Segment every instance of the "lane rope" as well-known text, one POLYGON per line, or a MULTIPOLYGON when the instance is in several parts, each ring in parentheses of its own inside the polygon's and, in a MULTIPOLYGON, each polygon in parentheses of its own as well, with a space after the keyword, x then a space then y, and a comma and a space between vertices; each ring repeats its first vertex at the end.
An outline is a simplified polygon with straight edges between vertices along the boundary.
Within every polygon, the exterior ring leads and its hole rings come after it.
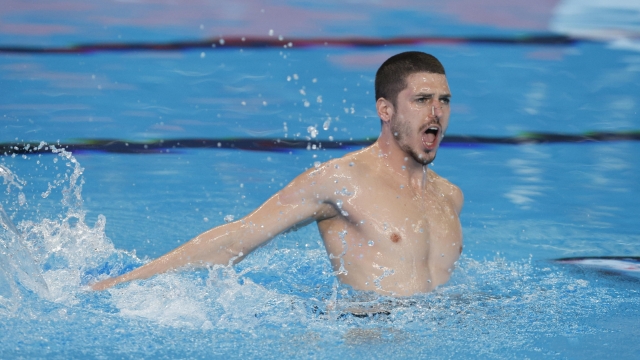
POLYGON ((369 48, 389 46, 402 46, 430 44, 437 45, 482 44, 517 45, 570 45, 580 42, 595 42, 592 40, 554 34, 526 34, 524 35, 451 37, 451 36, 403 37, 383 38, 360 37, 295 38, 257 37, 244 37, 238 36, 213 38, 200 40, 167 42, 104 43, 93 43, 54 47, 36 46, 4 45, 0 46, 0 52, 9 53, 50 54, 69 54, 103 52, 142 51, 171 51, 193 49, 206 49, 263 48, 276 48, 299 49, 314 47, 362 47, 369 48))
MULTIPOLYGON (((322 149, 337 150, 345 150, 361 148, 372 144, 375 140, 362 139, 358 140, 326 140, 314 139, 310 140, 300 139, 253 138, 189 138, 185 139, 165 139, 145 141, 131 141, 119 139, 86 139, 71 143, 50 143, 58 148, 64 148, 69 151, 92 151, 96 152, 149 154, 166 153, 181 149, 232 149, 275 152, 285 152, 303 150, 318 150, 322 149)), ((640 141, 640 131, 629 131, 627 132, 591 132, 580 135, 548 133, 526 133, 513 137, 494 137, 459 135, 447 135, 442 142, 442 147, 471 147, 491 145, 517 145, 563 143, 581 144, 617 141, 640 141)), ((44 142, 34 143, 0 143, 0 153, 6 156, 23 154, 50 153, 50 145, 44 142)))

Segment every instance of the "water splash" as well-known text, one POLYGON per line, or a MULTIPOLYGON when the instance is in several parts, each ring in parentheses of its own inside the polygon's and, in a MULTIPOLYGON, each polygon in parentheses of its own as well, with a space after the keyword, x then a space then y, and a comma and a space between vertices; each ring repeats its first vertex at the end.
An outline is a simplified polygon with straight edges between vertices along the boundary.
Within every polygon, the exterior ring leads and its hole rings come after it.
MULTIPOLYGON (((22 298, 21 287, 25 288, 41 296, 48 296, 48 288, 41 274, 41 270, 35 263, 25 243, 25 237, 16 226, 0 204, 0 226, 6 231, 0 234, 0 304, 4 304, 5 308, 15 311, 22 298)), ((11 193, 11 186, 17 187, 21 191, 26 182, 22 181, 16 176, 5 166, 0 166, 0 175, 4 180, 4 184, 8 184, 7 193, 11 193)), ((24 195, 21 192, 18 197, 19 203, 23 204, 22 199, 24 195)))
MULTIPOLYGON (((41 197, 46 198, 57 188, 62 187, 61 211, 50 218, 25 220, 16 225, 0 204, 0 225, 4 231, 0 235, 0 295, 14 312, 21 304, 28 290, 43 300, 65 303, 74 303, 80 289, 97 276, 104 276, 121 270, 122 266, 106 267, 107 259, 123 258, 122 252, 116 252, 105 233, 106 218, 101 214, 93 228, 85 223, 85 212, 82 207, 82 175, 84 170, 72 154, 53 145, 40 144, 47 147, 55 154, 54 163, 63 165, 63 174, 59 173, 52 186, 51 181, 41 197), (90 274, 101 265, 104 269, 102 274, 90 274)), ((11 188, 24 189, 27 183, 14 174, 8 167, 0 165, 0 173, 8 187, 6 194, 11 196, 11 188)), ((12 203, 12 208, 17 212, 26 205, 25 195, 20 192, 12 203)))
POLYGON ((338 255, 336 256, 331 253, 329 254, 329 258, 332 259, 339 259, 340 265, 338 271, 334 274, 337 275, 343 274, 348 276, 348 272, 345 268, 344 256, 346 255, 348 249, 348 245, 346 240, 345 238, 347 234, 347 230, 344 230, 338 233, 341 240, 342 248, 342 252, 338 255))
POLYGON ((0 203, 0 226, 1 226, 6 229, 4 230, 10 231, 13 235, 17 236, 21 236, 20 232, 19 231, 16 227, 12 220, 9 217, 4 210, 4 209, 0 203))
POLYGON ((22 180, 11 172, 6 166, 0 165, 0 175, 3 179, 3 184, 7 186, 7 193, 11 193, 11 186, 15 187, 21 191, 26 184, 26 181, 22 180))

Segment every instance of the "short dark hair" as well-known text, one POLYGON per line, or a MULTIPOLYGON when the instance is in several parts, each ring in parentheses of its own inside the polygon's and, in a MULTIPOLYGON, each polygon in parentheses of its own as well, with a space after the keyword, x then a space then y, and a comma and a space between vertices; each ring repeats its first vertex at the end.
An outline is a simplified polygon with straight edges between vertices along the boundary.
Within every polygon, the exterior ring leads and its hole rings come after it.
POLYGON ((406 87, 406 78, 410 75, 419 72, 425 72, 445 75, 445 71, 443 66, 437 58, 427 53, 416 51, 410 51, 397 54, 389 58, 381 65, 376 74, 375 83, 375 93, 376 101, 382 97, 389 101, 395 106, 398 94, 406 87))

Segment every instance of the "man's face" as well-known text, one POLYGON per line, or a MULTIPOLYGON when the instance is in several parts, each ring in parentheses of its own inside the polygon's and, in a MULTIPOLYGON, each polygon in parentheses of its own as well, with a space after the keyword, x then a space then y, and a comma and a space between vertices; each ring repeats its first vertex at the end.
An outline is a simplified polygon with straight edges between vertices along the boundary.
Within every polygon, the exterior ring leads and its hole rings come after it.
POLYGON ((390 121, 390 128, 394 137, 403 151, 416 161, 424 165, 431 163, 435 158, 437 150, 448 125, 450 110, 449 104, 451 95, 445 75, 422 72, 418 72, 408 76, 406 80, 407 87, 398 94, 393 115, 390 121))

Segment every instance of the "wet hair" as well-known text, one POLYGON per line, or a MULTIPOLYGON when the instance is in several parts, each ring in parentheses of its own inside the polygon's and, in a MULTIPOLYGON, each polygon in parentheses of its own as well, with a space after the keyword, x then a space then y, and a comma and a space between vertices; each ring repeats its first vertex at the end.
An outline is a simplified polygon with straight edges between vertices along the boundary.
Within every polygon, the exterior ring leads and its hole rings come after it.
POLYGON ((418 72, 425 72, 445 75, 445 71, 443 66, 437 58, 427 53, 415 51, 410 51, 397 54, 389 58, 381 65, 376 74, 375 83, 375 93, 376 101, 382 97, 389 101, 395 106, 398 94, 407 86, 406 81, 407 77, 418 72))

